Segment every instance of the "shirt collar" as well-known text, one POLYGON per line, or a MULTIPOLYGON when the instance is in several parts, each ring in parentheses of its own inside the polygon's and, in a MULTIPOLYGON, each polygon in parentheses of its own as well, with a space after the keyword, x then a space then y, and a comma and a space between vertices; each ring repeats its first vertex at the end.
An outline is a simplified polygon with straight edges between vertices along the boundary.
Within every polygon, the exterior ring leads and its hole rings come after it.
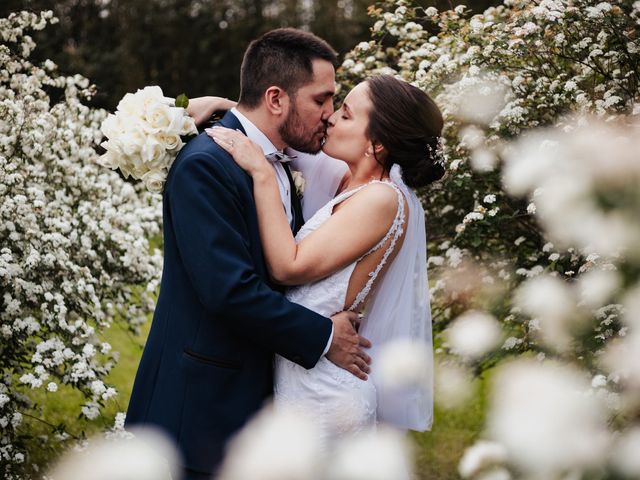
POLYGON ((277 149, 264 133, 256 127, 254 123, 241 113, 235 107, 230 110, 239 120, 246 133, 247 137, 260 146, 266 156, 276 152, 283 153, 277 149))

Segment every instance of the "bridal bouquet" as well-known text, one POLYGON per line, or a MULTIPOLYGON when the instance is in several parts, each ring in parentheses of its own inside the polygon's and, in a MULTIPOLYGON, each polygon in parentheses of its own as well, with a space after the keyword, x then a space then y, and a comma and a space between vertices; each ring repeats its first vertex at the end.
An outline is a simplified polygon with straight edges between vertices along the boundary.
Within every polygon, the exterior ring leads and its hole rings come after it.
POLYGON ((109 114, 102 124, 101 131, 108 138, 101 145, 107 151, 99 159, 99 164, 114 170, 119 168, 126 179, 130 176, 145 183, 146 188, 153 192, 161 192, 168 172, 179 151, 184 145, 182 136, 197 134, 195 122, 185 111, 189 101, 183 94, 175 100, 164 96, 160 86, 148 86, 133 94, 127 93, 119 103, 115 114, 109 114))

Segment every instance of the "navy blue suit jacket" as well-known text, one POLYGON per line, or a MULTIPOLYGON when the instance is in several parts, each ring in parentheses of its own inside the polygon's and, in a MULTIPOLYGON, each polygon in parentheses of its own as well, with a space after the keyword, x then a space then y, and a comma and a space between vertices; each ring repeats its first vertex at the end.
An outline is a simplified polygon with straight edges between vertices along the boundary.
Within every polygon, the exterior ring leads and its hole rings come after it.
MULTIPOLYGON (((144 424, 160 427, 174 439, 182 453, 184 466, 189 469, 206 473, 212 472, 221 460, 226 442, 264 402, 273 392, 273 356, 275 352, 307 368, 312 368, 321 356, 331 333, 331 321, 303 307, 288 301, 270 285, 261 247, 251 178, 211 139, 203 132, 183 148, 167 176, 163 200, 164 264, 160 293, 149 335, 137 373, 127 415, 127 427, 144 424)), ((229 111, 220 123, 226 127, 242 129, 240 121, 229 111)))

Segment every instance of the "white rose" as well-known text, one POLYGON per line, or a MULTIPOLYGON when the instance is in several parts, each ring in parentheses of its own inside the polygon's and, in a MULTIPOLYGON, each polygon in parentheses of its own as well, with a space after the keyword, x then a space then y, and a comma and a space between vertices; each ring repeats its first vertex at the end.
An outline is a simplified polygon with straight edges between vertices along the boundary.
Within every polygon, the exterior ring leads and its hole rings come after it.
POLYGON ((152 192, 161 192, 166 178, 166 172, 163 170, 151 170, 143 175, 142 179, 144 182, 147 189, 152 192))
POLYGON ((112 139, 101 143, 101 146, 106 150, 113 153, 113 155, 118 156, 125 154, 122 147, 122 145, 118 139, 112 139))
POLYGON ((123 153, 128 156, 132 156, 138 154, 141 150, 147 139, 145 134, 139 127, 138 125, 130 124, 126 126, 126 127, 123 133, 111 140, 116 141, 123 153))
POLYGON ((138 178, 134 174, 135 165, 133 163, 130 157, 122 155, 118 159, 118 166, 125 178, 134 175, 134 178, 138 178))
POLYGON ((113 170, 119 167, 119 163, 117 154, 110 150, 107 150, 107 152, 98 158, 98 164, 105 167, 113 170))
POLYGON ((184 128, 186 112, 183 108, 174 107, 170 109, 171 113, 171 122, 169 126, 165 129, 163 131, 170 134, 181 135, 184 128))
POLYGON ((122 99, 119 103, 117 107, 117 111, 129 116, 141 117, 144 111, 144 106, 142 98, 138 95, 127 93, 122 99))
POLYGON ((139 96, 142 100, 143 108, 146 109, 155 104, 158 103, 166 104, 165 98, 161 88, 158 86, 148 86, 137 91, 135 96, 139 96))
POLYGON ((122 133, 122 128, 120 120, 117 116, 113 114, 109 114, 103 122, 101 126, 101 130, 104 135, 108 138, 114 138, 122 133))
POLYGON ((167 150, 178 150, 184 145, 179 135, 171 133, 159 132, 155 137, 158 142, 167 150))
POLYGON ((137 93, 140 92, 141 95, 146 98, 151 98, 160 99, 164 98, 164 96, 161 87, 157 86, 147 86, 142 89, 139 89, 137 93))
POLYGON ((156 165, 164 158, 165 150, 164 146, 154 137, 148 137, 141 150, 141 159, 143 163, 147 164, 156 165))
POLYGON ((184 116, 183 118, 183 122, 181 131, 180 135, 187 135, 196 134, 198 133, 197 128, 194 121, 192 117, 188 116, 184 116))
POLYGON ((171 125, 173 117, 170 107, 160 102, 151 104, 148 108, 145 109, 145 118, 148 123, 146 130, 155 133, 161 130, 165 130, 171 125))

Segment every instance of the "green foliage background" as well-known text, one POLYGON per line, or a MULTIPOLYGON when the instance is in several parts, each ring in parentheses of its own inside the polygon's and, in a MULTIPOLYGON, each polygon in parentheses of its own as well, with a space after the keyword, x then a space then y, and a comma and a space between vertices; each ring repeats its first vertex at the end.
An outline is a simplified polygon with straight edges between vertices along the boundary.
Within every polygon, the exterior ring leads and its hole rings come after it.
MULTIPOLYGON (((51 9, 61 23, 33 36, 38 46, 32 57, 36 60, 52 59, 64 73, 81 74, 97 84, 98 90, 92 106, 114 110, 120 97, 147 85, 160 85, 168 97, 184 92, 190 97, 214 94, 236 99, 239 92, 239 70, 243 52, 251 40, 271 29, 281 27, 305 28, 326 39, 342 56, 358 43, 369 39, 372 21, 366 12, 374 0, 62 0, 3 0, 0 4, 0 18, 19 10, 39 11, 51 9)), ((462 2, 480 13, 488 5, 500 3, 492 0, 451 1, 421 0, 418 4, 426 6, 435 5, 443 9, 462 2)))

